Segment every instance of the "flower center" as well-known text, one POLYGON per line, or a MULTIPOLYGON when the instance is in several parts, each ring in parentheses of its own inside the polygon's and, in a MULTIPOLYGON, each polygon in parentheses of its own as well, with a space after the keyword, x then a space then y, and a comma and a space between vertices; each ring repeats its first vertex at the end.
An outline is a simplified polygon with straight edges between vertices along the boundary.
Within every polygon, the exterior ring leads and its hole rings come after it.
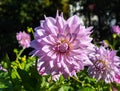
POLYGON ((100 61, 103 65, 107 65, 107 62, 103 60, 99 60, 99 63, 100 61))
POLYGON ((105 69, 109 69, 109 65, 107 61, 103 60, 99 60, 99 61, 102 65, 102 68, 105 69))
POLYGON ((58 44, 58 48, 59 52, 64 53, 69 49, 69 47, 67 43, 63 43, 59 45, 58 44))

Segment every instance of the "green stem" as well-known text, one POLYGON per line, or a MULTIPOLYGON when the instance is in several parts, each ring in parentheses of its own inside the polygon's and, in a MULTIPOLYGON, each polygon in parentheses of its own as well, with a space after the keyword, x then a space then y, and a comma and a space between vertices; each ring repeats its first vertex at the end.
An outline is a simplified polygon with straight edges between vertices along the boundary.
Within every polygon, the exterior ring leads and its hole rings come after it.
POLYGON ((73 76, 72 77, 73 79, 82 84, 83 84, 80 80, 73 76))
POLYGON ((22 68, 21 63, 20 65, 19 59, 21 55, 25 49, 25 47, 23 47, 23 48, 19 53, 17 56, 16 61, 17 62, 19 67, 22 68))
POLYGON ((111 45, 109 45, 112 50, 114 50, 114 47, 111 45))
POLYGON ((10 65, 12 64, 10 63, 8 71, 8 74, 10 78, 10 80, 13 86, 15 86, 14 82, 11 75, 12 71, 12 69, 10 65))
MULTIPOLYGON (((76 78, 77 77, 72 76, 73 79, 82 84, 83 87, 83 82, 76 78)), ((92 88, 95 89, 94 87, 89 84, 84 84, 84 86, 87 86, 92 88)))
POLYGON ((34 32, 32 28, 32 32, 31 30, 34 40, 35 39, 34 32))
POLYGON ((23 47, 23 48, 19 53, 17 56, 16 61, 20 60, 19 59, 19 58, 25 49, 25 47, 23 47))

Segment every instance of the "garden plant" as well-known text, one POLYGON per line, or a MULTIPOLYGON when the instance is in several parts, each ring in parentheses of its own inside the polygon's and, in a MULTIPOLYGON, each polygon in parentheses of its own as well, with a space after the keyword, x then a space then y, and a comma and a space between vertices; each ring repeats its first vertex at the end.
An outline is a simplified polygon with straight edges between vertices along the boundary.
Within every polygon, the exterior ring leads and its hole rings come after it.
POLYGON ((120 91, 120 54, 119 56, 120 48, 120 27, 117 25, 113 26, 110 30, 112 34, 110 38, 100 41, 96 42, 92 41, 95 39, 94 34, 94 26, 86 27, 82 22, 82 21, 78 15, 74 15, 65 20, 63 13, 58 12, 57 10, 56 17, 44 16, 44 20, 40 20, 40 25, 34 29, 30 27, 27 28, 27 31, 21 31, 16 34, 16 40, 18 43, 19 48, 14 48, 13 53, 16 54, 15 60, 10 60, 9 56, 6 54, 4 58, 0 64, 0 91, 120 91), (31 52, 27 54, 23 54, 24 50, 31 48, 31 52))

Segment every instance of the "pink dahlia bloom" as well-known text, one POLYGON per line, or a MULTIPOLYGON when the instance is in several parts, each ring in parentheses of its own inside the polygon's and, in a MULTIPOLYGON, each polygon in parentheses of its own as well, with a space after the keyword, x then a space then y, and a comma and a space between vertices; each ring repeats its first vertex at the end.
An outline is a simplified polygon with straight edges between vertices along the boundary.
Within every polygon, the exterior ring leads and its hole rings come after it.
POLYGON ((16 38, 21 46, 26 48, 30 47, 30 35, 23 31, 22 33, 20 30, 20 32, 16 34, 16 38))
POLYGON ((45 20, 42 20, 39 27, 35 28, 35 41, 34 39, 31 43, 31 46, 35 49, 32 54, 38 56, 39 58, 37 65, 37 69, 38 69, 40 75, 46 75, 51 74, 54 80, 58 80, 60 75, 62 75, 66 78, 69 76, 76 76, 76 72, 77 72, 84 69, 84 66, 89 65, 91 65, 91 61, 89 60, 88 55, 92 50, 93 48, 93 44, 91 43, 92 39, 90 36, 92 27, 86 28, 84 27, 86 26, 82 26, 79 20, 79 17, 75 15, 71 17, 67 20, 64 19, 62 14, 59 16, 57 13, 56 18, 49 17, 45 17, 45 20))
POLYGON ((112 26, 112 29, 115 34, 120 34, 120 27, 116 25, 117 26, 112 26))
POLYGON ((117 55, 116 57, 116 51, 114 50, 105 49, 102 45, 100 48, 96 48, 96 50, 94 54, 90 58, 93 63, 93 65, 91 66, 89 66, 88 70, 89 76, 97 79, 98 80, 103 80, 107 83, 113 82, 115 78, 115 76, 117 73, 120 74, 120 70, 118 68, 120 63, 120 59, 117 55))

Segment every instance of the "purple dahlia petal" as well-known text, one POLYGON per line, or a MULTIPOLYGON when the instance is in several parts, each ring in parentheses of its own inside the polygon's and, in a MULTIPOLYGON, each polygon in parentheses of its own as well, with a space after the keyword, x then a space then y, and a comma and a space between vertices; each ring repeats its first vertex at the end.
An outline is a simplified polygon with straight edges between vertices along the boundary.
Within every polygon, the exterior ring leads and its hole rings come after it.
POLYGON ((69 26, 74 25, 79 25, 80 24, 80 20, 79 22, 80 18, 76 15, 75 15, 71 17, 67 20, 67 24, 68 22, 69 26))
POLYGON ((63 33, 64 31, 63 32, 64 29, 64 25, 65 27, 66 21, 61 17, 56 17, 56 26, 58 26, 59 33, 63 33))

